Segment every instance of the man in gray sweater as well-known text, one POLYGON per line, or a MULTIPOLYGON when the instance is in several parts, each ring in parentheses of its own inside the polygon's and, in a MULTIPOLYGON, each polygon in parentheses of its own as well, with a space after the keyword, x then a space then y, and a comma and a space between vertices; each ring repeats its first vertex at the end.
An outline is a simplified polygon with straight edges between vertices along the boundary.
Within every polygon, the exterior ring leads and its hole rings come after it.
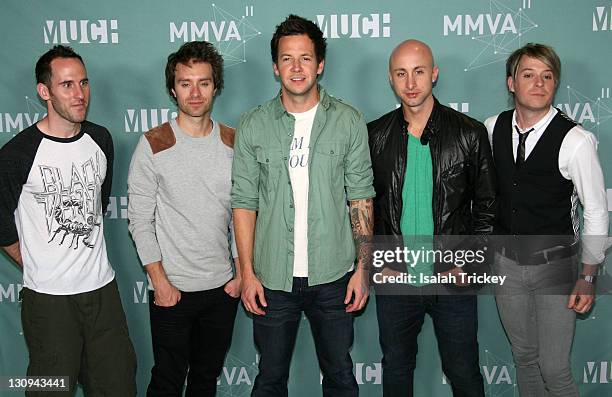
POLYGON ((128 179, 129 206, 128 210, 129 228, 149 279, 149 303, 154 362, 147 396, 180 395, 187 375, 186 396, 215 396, 217 378, 221 372, 224 358, 230 344, 240 291, 240 277, 237 263, 235 276, 232 270, 229 236, 231 221, 230 195, 234 129, 210 119, 214 97, 223 89, 223 59, 209 42, 200 41, 187 43, 169 57, 165 72, 167 90, 178 106, 178 117, 149 131, 140 139, 132 158, 128 179))

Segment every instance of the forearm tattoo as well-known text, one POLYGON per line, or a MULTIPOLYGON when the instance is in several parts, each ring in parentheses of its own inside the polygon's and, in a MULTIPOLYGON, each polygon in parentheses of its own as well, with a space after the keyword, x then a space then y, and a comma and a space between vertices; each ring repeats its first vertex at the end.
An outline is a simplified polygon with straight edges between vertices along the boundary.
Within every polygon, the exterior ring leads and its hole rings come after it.
POLYGON ((355 241, 357 246, 357 265, 359 269, 365 269, 365 265, 369 263, 369 257, 371 253, 371 241, 373 233, 373 199, 360 200, 350 201, 350 217, 353 235, 355 241))

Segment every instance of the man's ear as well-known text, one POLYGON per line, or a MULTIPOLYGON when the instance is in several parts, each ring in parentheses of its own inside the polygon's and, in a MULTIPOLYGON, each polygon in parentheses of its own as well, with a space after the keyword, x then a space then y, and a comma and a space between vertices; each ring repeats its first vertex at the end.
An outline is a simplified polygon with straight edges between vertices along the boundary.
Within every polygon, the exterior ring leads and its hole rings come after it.
POLYGON ((37 92, 41 99, 45 100, 46 101, 50 99, 50 91, 48 87, 44 84, 42 83, 38 83, 36 87, 37 92))
POLYGON ((324 70, 325 61, 324 59, 319 62, 317 71, 317 75, 321 75, 322 74, 324 70))

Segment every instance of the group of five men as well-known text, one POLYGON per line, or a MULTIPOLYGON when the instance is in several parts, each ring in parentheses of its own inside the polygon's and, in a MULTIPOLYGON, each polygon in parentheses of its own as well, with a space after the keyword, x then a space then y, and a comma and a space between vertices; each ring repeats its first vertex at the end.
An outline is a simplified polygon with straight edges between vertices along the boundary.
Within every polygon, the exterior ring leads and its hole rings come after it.
MULTIPOLYGON (((154 363, 147 396, 180 396, 185 382, 187 396, 212 396, 230 343, 239 297, 253 317, 254 339, 261 358, 252 396, 286 396, 290 362, 302 313, 310 322, 326 396, 357 396, 359 391, 352 372, 353 314, 363 308, 369 296, 371 236, 508 235, 570 235, 570 244, 535 247, 525 256, 511 244, 501 244, 494 259, 494 270, 509 279, 495 289, 499 313, 511 342, 521 396, 578 396, 569 366, 575 314, 591 309, 596 263, 586 263, 578 281, 570 278, 551 287, 546 276, 576 264, 577 198, 584 207, 584 235, 608 235, 608 217, 602 171, 597 158, 595 138, 551 105, 560 76, 560 60, 550 47, 531 43, 515 51, 507 61, 507 83, 516 107, 482 123, 440 104, 432 93, 439 72, 429 46, 417 40, 405 40, 394 49, 389 60, 389 81, 402 106, 367 124, 359 111, 328 94, 317 82, 325 67, 326 42, 320 29, 312 22, 292 14, 277 26, 270 45, 274 72, 280 82, 279 96, 242 115, 236 131, 210 117, 214 100, 223 88, 223 59, 209 42, 189 42, 169 56, 165 72, 167 91, 178 107, 178 117, 143 134, 134 152, 128 174, 129 228, 149 280, 149 304, 154 363)), ((102 218, 108 204, 112 177, 113 147, 109 131, 85 120, 90 90, 83 60, 68 47, 56 46, 40 58, 36 66, 37 92, 47 104, 48 116, 11 139, 0 152, 0 245, 24 270, 22 321, 30 356, 28 375, 69 375, 71 394, 78 380, 87 395, 135 396, 135 357, 104 242, 102 218)), ((426 313, 432 317, 444 371, 455 396, 485 396, 479 366, 477 332, 477 297, 473 294, 441 294, 428 287, 413 287, 408 294, 378 295, 376 301, 383 369, 384 396, 412 395, 418 336, 426 313)), ((438 269, 443 274, 460 275, 461 266, 438 269)), ((601 263, 603 250, 594 256, 601 263)))

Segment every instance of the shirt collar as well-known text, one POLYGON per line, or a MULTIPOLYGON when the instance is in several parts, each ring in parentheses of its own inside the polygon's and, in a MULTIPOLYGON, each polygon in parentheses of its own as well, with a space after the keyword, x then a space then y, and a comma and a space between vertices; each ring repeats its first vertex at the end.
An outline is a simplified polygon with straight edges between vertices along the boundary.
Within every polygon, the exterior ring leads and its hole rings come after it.
POLYGON ((531 134, 539 136, 546 128, 549 124, 552 119, 557 113, 557 109, 551 106, 548 113, 543 117, 534 125, 524 129, 520 128, 516 120, 516 109, 513 113, 512 119, 513 131, 520 131, 521 133, 525 131, 532 130, 531 134))
MULTIPOLYGON (((284 115, 289 114, 286 110, 282 103, 281 98, 281 92, 280 90, 275 98, 272 102, 275 117, 278 119, 284 115)), ((323 107, 323 109, 327 110, 331 103, 330 97, 329 96, 321 85, 317 85, 318 90, 319 94, 319 105, 323 107)))

